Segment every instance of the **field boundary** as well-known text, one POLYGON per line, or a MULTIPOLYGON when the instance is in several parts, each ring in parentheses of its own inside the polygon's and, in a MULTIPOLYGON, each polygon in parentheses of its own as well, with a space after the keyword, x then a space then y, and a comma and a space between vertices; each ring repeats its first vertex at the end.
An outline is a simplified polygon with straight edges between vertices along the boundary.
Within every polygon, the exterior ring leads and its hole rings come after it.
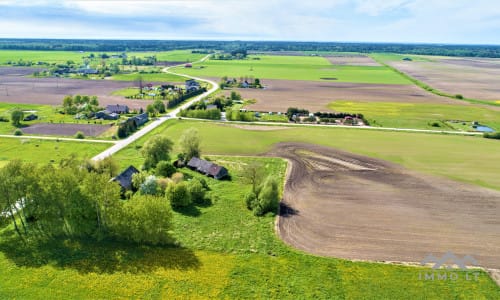
POLYGON ((102 143, 115 144, 118 142, 116 141, 105 140, 85 139, 68 138, 60 137, 37 136, 27 135, 16 136, 14 135, 4 135, 0 134, 0 138, 7 138, 28 139, 36 139, 45 140, 66 141, 78 142, 97 143, 102 143))

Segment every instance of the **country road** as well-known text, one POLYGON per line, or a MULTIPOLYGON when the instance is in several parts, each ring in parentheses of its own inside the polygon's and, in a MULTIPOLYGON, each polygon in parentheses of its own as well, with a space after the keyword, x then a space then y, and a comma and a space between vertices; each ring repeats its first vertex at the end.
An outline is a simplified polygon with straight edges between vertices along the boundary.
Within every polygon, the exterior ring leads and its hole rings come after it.
MULTIPOLYGON (((177 67, 183 65, 177 65, 164 68, 163 71, 170 74, 177 75, 192 79, 193 79, 211 84, 211 88, 206 92, 193 98, 191 100, 184 103, 169 113, 165 116, 160 117, 127 138, 123 140, 117 142, 111 147, 100 153, 92 158, 93 161, 101 160, 105 158, 114 154, 132 143, 145 135, 162 124, 169 119, 176 117, 180 110, 188 108, 191 104, 198 101, 216 91, 219 87, 218 83, 210 80, 173 72, 170 71, 171 68, 177 67)), ((211 56, 209 54, 203 58, 195 63, 203 62, 211 56)))

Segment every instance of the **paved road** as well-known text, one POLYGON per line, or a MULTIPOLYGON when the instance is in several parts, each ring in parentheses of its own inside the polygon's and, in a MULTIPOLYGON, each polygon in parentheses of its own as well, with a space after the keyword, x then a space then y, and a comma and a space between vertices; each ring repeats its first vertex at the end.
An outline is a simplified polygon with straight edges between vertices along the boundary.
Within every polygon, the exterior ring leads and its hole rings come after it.
MULTIPOLYGON (((178 66, 173 66, 162 69, 164 72, 189 78, 208 83, 211 85, 211 88, 206 92, 193 98, 189 101, 184 103, 175 109, 165 116, 160 117, 127 138, 123 140, 118 141, 112 146, 91 159, 95 161, 104 159, 106 157, 111 156, 132 143, 145 135, 162 124, 169 119, 177 116, 181 109, 185 109, 193 103, 202 99, 206 97, 217 90, 219 86, 216 82, 209 80, 201 78, 190 76, 183 74, 172 72, 171 73, 170 69, 178 66)), ((203 58, 195 63, 201 62, 207 59, 211 55, 208 55, 203 58)))
POLYGON ((68 141, 80 142, 97 143, 104 143, 113 144, 118 143, 115 141, 105 140, 85 139, 66 138, 58 137, 38 136, 34 136, 24 135, 20 136, 10 135, 0 135, 0 138, 7 138, 28 139, 32 139, 47 140, 68 141))

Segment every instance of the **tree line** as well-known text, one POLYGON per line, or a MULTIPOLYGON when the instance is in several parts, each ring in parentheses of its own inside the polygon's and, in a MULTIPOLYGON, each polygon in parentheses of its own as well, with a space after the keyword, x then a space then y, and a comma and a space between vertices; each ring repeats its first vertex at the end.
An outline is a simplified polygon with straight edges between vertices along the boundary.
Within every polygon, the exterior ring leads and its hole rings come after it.
POLYGON ((0 49, 15 50, 46 50, 69 51, 90 51, 97 52, 112 51, 116 52, 131 51, 164 51, 182 49, 198 49, 196 51, 222 50, 226 52, 238 54, 247 53, 247 51, 306 51, 359 52, 364 53, 379 52, 410 54, 478 57, 489 57, 496 58, 500 57, 500 45, 459 45, 427 44, 381 43, 358 43, 336 42, 304 42, 282 41, 186 41, 164 40, 86 40, 70 39, 66 40, 54 39, 0 39, 0 49))

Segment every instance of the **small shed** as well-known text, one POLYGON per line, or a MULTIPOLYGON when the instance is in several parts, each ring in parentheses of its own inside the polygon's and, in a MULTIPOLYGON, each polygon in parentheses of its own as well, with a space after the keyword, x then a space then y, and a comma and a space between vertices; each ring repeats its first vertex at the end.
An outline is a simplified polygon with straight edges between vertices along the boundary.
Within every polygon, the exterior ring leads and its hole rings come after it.
POLYGON ((134 174, 139 173, 139 171, 135 167, 131 165, 126 169, 118 175, 111 180, 117 182, 118 182, 120 186, 121 186, 123 190, 132 190, 132 178, 134 174))

